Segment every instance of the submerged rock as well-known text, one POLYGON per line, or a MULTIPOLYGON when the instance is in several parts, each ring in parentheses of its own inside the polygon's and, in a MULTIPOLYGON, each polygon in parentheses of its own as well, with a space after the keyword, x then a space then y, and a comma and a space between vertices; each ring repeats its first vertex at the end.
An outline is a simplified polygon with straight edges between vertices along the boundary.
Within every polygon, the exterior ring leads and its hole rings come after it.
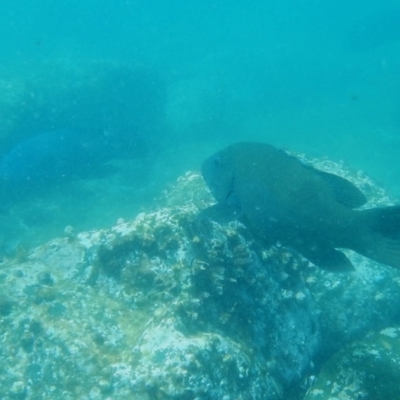
POLYGON ((398 384, 400 377, 400 329, 388 327, 377 333, 370 334, 363 340, 347 346, 326 363, 319 375, 318 379, 306 395, 305 400, 361 399, 370 399, 379 400, 400 398, 400 388, 398 384))
POLYGON ((309 366, 319 342, 319 329, 311 296, 299 275, 303 262, 285 250, 276 248, 267 251, 258 247, 241 224, 218 225, 209 221, 196 220, 199 203, 208 204, 211 200, 199 175, 189 174, 180 181, 174 193, 170 192, 168 198, 179 198, 179 191, 193 194, 190 204, 157 209, 154 213, 139 214, 133 222, 120 222, 112 229, 85 233, 54 240, 36 249, 22 262, 9 260, 2 265, 2 287, 4 310, 1 336, 3 345, 0 381, 1 398, 15 398, 11 391, 19 389, 25 398, 33 398, 40 392, 42 398, 113 398, 162 399, 167 398, 258 399, 279 399, 287 386, 299 381, 309 366))
POLYGON ((139 214, 133 221, 120 221, 110 229, 74 234, 69 228, 65 238, 56 239, 33 250, 22 259, 3 261, 0 273, 0 337, 2 344, 0 355, 0 398, 5 399, 77 399, 244 399, 301 399, 306 389, 305 383, 314 372, 312 364, 318 364, 349 341, 379 325, 390 326, 396 318, 395 306, 400 300, 400 287, 394 270, 375 264, 364 269, 365 260, 352 259, 357 271, 347 275, 333 275, 317 269, 295 253, 278 245, 267 248, 261 247, 244 226, 236 221, 221 225, 206 219, 197 219, 198 213, 213 201, 199 174, 188 173, 158 201, 160 205, 151 212, 139 214), (338 311, 345 315, 338 319, 338 311))

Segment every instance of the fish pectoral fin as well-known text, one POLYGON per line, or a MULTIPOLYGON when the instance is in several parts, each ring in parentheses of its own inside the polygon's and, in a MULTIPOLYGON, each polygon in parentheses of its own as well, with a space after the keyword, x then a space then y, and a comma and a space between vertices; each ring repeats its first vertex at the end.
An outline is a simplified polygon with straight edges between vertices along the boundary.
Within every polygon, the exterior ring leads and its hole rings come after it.
POLYGON ((309 249, 305 250, 301 248, 301 254, 307 258, 311 262, 317 266, 329 272, 350 272, 354 270, 354 267, 350 261, 343 252, 340 251, 333 248, 317 247, 318 248, 309 249))
POLYGON ((230 222, 238 219, 241 215, 241 210, 236 207, 237 206, 227 205, 223 203, 218 203, 214 205, 207 208, 199 212, 198 218, 202 219, 203 218, 208 218, 216 222, 221 224, 230 222))
POLYGON ((396 268, 400 269, 400 240, 393 240, 385 238, 378 238, 371 245, 371 247, 363 251, 360 251, 361 254, 371 259, 383 264, 396 268))
POLYGON ((342 204, 348 207, 352 208, 356 208, 360 207, 365 204, 367 200, 364 194, 352 183, 346 179, 336 175, 321 171, 312 167, 308 167, 315 171, 319 176, 323 178, 326 183, 331 187, 334 193, 336 200, 342 204))
POLYGON ((360 212, 360 232, 367 230, 369 240, 365 242, 361 242, 354 250, 367 257, 379 262, 395 268, 400 268, 400 206, 388 206, 388 207, 369 209, 360 212))

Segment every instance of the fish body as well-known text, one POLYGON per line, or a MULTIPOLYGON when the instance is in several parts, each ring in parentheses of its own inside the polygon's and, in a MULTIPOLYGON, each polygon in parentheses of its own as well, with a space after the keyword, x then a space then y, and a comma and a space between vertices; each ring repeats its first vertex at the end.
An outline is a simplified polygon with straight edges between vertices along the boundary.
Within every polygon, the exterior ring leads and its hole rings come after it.
POLYGON ((344 248, 351 249, 375 260, 400 268, 400 206, 360 211, 354 209, 366 203, 366 198, 358 188, 348 181, 338 176, 321 171, 302 163, 294 157, 267 144, 246 142, 234 144, 214 154, 202 164, 202 174, 212 193, 218 202, 217 209, 226 210, 235 218, 240 218, 256 236, 266 243, 280 243, 296 250, 315 264, 330 271, 347 271, 354 268, 344 253, 336 249, 344 248))
POLYGON ((67 130, 59 130, 40 133, 25 140, 18 144, 5 155, 0 164, 0 178, 5 181, 16 184, 26 182, 31 182, 41 180, 58 179, 72 174, 77 165, 76 163, 79 159, 82 151, 78 138, 76 134, 67 130))
POLYGON ((75 132, 67 130, 56 130, 43 132, 26 139, 15 146, 0 160, 0 185, 1 207, 8 208, 9 204, 33 194, 72 180, 88 177, 101 170, 103 158, 98 156, 97 145, 95 141, 91 141, 75 132))
POLYGON ((22 189, 42 187, 63 181, 90 176, 98 176, 104 164, 115 156, 114 147, 107 141, 100 137, 85 135, 69 130, 53 130, 39 133, 28 138, 19 143, 6 154, 0 162, 0 182, 3 191, 8 193, 13 192, 19 193, 22 189))

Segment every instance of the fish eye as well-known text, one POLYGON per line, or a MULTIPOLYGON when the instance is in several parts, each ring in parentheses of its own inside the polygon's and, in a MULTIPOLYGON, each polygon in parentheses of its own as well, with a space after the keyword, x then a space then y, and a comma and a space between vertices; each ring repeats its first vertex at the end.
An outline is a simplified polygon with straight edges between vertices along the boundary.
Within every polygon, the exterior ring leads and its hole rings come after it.
POLYGON ((215 157, 213 161, 215 167, 218 167, 220 164, 220 157, 215 157))

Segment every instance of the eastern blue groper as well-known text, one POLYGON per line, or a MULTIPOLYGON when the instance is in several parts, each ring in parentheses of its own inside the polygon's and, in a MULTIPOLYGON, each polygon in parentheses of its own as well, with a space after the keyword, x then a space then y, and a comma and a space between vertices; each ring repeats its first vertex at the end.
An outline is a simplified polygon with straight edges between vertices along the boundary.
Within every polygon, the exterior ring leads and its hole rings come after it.
POLYGON ((226 218, 227 210, 233 218, 239 218, 263 241, 271 244, 278 242, 296 250, 316 265, 331 271, 348 271, 353 269, 353 265, 340 249, 350 249, 372 259, 396 268, 400 268, 400 205, 362 210, 354 210, 368 201, 361 191, 349 181, 338 176, 318 170, 302 163, 294 157, 267 144, 250 142, 234 144, 216 153, 204 161, 202 168, 203 177, 218 203, 212 212, 205 211, 204 215, 217 215, 220 208, 226 218))
POLYGON ((105 142, 68 130, 56 130, 37 134, 23 141, 10 150, 4 157, 0 164, 0 180, 3 188, 12 190, 29 186, 36 187, 42 185, 46 185, 82 176, 92 169, 108 160, 107 147, 105 142))

